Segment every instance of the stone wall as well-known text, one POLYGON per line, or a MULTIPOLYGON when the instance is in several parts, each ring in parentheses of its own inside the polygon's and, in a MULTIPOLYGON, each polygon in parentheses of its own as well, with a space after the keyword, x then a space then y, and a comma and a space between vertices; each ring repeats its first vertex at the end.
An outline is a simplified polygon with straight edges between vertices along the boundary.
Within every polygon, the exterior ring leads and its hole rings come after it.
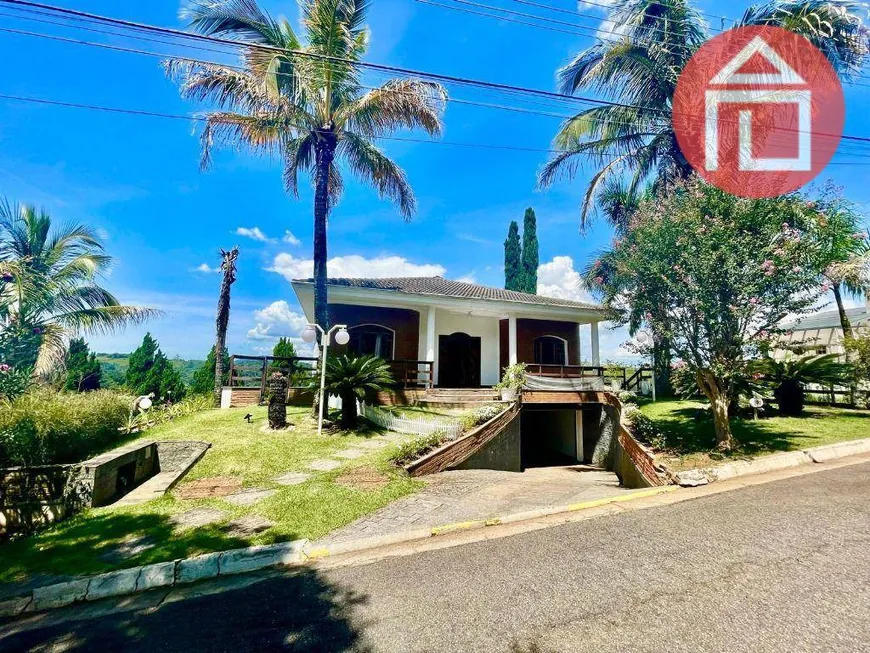
POLYGON ((90 505, 91 487, 87 479, 81 478, 75 465, 45 465, 47 466, 17 467, 0 469, 0 539, 19 533, 30 533, 45 525, 61 520, 90 505))

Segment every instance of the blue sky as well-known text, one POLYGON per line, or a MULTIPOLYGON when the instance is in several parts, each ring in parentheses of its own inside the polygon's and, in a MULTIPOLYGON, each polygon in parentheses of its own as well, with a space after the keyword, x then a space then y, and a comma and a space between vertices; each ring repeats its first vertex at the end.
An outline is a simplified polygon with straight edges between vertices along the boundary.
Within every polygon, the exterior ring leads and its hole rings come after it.
MULTIPOLYGON (((211 345, 219 275, 205 270, 219 265, 218 248, 240 245, 239 274, 233 293, 229 348, 237 354, 270 350, 275 335, 296 335, 301 325, 298 306, 286 278, 304 269, 311 257, 312 203, 308 186, 296 201, 282 191, 279 163, 232 150, 219 152, 210 171, 199 171, 199 146, 194 123, 28 104, 0 99, 0 195, 47 207, 58 220, 88 221, 105 231, 108 251, 118 259, 106 283, 123 301, 162 308, 164 317, 117 334, 88 339, 99 351, 130 351, 150 329, 170 356, 203 357, 211 345)), ((536 190, 536 174, 547 154, 389 141, 382 148, 405 168, 418 198, 419 212, 408 225, 394 208, 366 187, 348 180, 344 199, 330 218, 330 274, 441 274, 501 287, 504 237, 511 219, 520 221, 527 205, 536 209, 542 263, 541 280, 550 294, 582 297, 575 272, 612 236, 603 224, 582 237, 578 232, 579 207, 588 173, 543 192, 536 190)), ((528 27, 406 0, 374 0, 370 10, 370 61, 555 91, 555 72, 571 55, 593 43, 591 38, 528 27)), ((165 77, 156 58, 0 32, 1 93, 186 115, 203 108, 180 100, 176 86, 165 77)), ((556 118, 450 103, 446 111, 444 141, 547 148, 559 122, 556 118)), ((119 3, 106 0, 67 0, 63 6, 162 26, 181 27, 178 2, 119 3)), ((172 47, 12 19, 4 6, 0 26, 172 53, 172 47)), ((865 206, 869 199, 864 166, 837 165, 822 173, 845 187, 848 195, 865 206)), ((867 86, 847 86, 847 134, 870 134, 870 117, 856 108, 867 102, 867 86)), ((454 97, 496 104, 518 104, 518 99, 451 87, 454 97)), ((602 331, 602 356, 616 358, 625 333, 602 331)), ((697 5, 704 11, 736 17, 746 5, 704 2, 697 5)), ((262 6, 297 23, 296 3, 268 0, 262 6)), ((582 22, 593 28, 603 15, 600 9, 581 5, 582 22)), ((190 56, 222 60, 218 54, 185 51, 190 56)), ((551 5, 572 9, 573 3, 550 0, 551 5)), ((493 4, 523 10, 505 0, 493 4)), ((523 107, 554 111, 524 102, 523 107)), ((383 75, 366 81, 383 82, 383 75)))

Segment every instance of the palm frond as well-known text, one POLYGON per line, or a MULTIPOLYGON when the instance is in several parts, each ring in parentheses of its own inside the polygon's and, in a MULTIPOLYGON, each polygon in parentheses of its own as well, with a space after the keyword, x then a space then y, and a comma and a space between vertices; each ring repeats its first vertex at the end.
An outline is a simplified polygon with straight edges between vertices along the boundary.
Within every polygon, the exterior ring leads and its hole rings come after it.
POLYGON ((344 132, 343 137, 339 144, 339 152, 348 163, 351 169, 358 178, 374 185, 382 198, 386 197, 394 201, 405 219, 410 219, 416 208, 416 200, 403 170, 367 140, 351 132, 344 132))
POLYGON ((443 127, 441 118, 447 99, 447 92, 441 84, 414 79, 398 79, 389 81, 379 88, 368 92, 357 100, 350 103, 336 113, 336 122, 340 125, 347 125, 348 129, 360 135, 373 138, 390 133, 401 126, 411 129, 419 127, 432 136, 440 136, 443 127))

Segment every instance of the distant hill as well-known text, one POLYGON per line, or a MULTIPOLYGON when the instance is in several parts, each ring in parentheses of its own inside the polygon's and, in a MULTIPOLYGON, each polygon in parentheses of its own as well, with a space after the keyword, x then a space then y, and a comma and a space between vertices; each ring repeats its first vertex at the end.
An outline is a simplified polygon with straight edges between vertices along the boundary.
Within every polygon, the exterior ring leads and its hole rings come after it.
MULTIPOLYGON (((123 384, 129 361, 129 353, 97 353, 96 358, 101 363, 103 384, 106 387, 115 387, 123 384)), ((170 359, 172 364, 179 372, 185 384, 191 384, 194 372, 206 361, 195 359, 183 359, 179 357, 170 359)))

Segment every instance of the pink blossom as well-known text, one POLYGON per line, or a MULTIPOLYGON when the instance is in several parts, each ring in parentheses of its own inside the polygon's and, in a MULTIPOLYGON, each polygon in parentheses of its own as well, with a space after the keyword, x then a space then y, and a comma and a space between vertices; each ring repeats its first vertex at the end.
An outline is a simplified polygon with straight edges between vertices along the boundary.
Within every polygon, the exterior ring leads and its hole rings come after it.
POLYGON ((7 372, 11 370, 11 366, 7 364, 0 364, 0 372, 6 373, 7 372))
POLYGON ((594 279, 595 284, 600 285, 601 285, 605 282, 604 281, 603 277, 599 276, 596 276, 594 279))
POLYGON ((758 304, 759 303, 759 299, 755 297, 751 298, 750 297, 749 304, 754 306, 758 304))

